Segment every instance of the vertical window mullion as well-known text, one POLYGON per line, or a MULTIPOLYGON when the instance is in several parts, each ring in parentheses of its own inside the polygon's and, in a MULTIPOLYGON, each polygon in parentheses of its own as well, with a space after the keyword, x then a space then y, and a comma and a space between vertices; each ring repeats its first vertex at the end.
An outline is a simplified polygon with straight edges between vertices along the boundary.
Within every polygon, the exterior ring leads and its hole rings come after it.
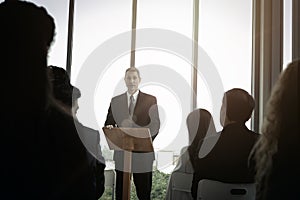
POLYGON ((192 96, 191 101, 192 99, 191 106, 191 111, 195 109, 197 106, 197 84, 198 64, 198 45, 199 25, 199 0, 194 0, 193 7, 193 39, 192 48, 193 46, 192 53, 193 62, 192 69, 192 74, 191 83, 192 87, 191 94, 192 96))

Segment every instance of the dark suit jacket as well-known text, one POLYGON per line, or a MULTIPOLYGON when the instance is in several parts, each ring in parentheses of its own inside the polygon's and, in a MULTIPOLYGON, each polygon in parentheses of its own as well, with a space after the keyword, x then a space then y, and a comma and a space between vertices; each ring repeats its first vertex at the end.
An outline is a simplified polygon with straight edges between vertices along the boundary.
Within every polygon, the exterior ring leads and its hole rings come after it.
POLYGON ((196 197, 197 191, 198 182, 202 179, 209 179, 216 180, 224 182, 233 183, 249 183, 254 182, 254 171, 248 167, 248 160, 249 154, 257 139, 259 134, 255 133, 251 131, 243 124, 237 123, 233 123, 235 124, 230 124, 224 127, 218 140, 216 144, 206 157, 199 159, 195 162, 195 170, 193 179, 192 192, 193 196, 196 197))
POLYGON ((90 128, 83 125, 78 121, 74 120, 78 133, 78 134, 86 149, 88 150, 87 153, 88 162, 90 167, 93 172, 93 178, 92 176, 94 186, 93 189, 94 189, 93 194, 95 194, 95 199, 99 199, 102 195, 104 192, 105 187, 104 184, 105 180, 104 171, 105 167, 106 167, 104 158, 102 155, 100 143, 100 136, 98 131, 90 128))
POLYGON ((64 200, 68 199, 77 200, 92 200, 96 199, 92 194, 93 187, 92 176, 92 171, 90 170, 86 151, 78 135, 72 117, 65 114, 59 109, 55 107, 50 107, 48 111, 29 115, 8 117, 5 114, 6 119, 1 119, 3 133, 4 133, 2 140, 5 145, 0 145, 3 149, 1 156, 2 161, 1 166, 1 199, 6 199, 57 200, 64 200))
MULTIPOLYGON (((156 98, 153 96, 139 91, 132 119, 129 116, 128 102, 126 93, 124 93, 113 98, 112 98, 105 123, 105 125, 116 125, 119 127, 132 127, 136 128, 140 127, 149 128, 153 140, 157 136, 160 127, 160 123, 156 98)), ((133 153, 132 158, 132 168, 133 172, 143 171, 147 168, 151 167, 154 159, 154 152, 150 153, 133 153)), ((115 151, 114 155, 114 159, 116 164, 116 168, 122 171, 123 159, 123 153, 120 151, 115 151)))

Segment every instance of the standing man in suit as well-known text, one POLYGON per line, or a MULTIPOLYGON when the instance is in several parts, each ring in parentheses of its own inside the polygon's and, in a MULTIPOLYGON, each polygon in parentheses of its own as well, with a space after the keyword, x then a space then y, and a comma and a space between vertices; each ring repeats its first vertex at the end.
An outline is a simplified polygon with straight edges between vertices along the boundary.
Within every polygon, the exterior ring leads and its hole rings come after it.
MULTIPOLYGON (((220 121, 223 128, 220 134, 218 141, 209 153, 204 158, 200 158, 194 161, 194 170, 193 181, 191 190, 193 198, 196 199, 197 195, 198 182, 202 179, 210 179, 230 183, 254 183, 254 170, 250 168, 248 158, 252 148, 260 135, 248 129, 245 124, 250 118, 253 110, 255 106, 255 102, 253 98, 249 93, 242 89, 235 88, 228 91, 224 94, 220 115, 220 121)), ((204 139, 203 144, 207 141, 204 139)))
MULTIPOLYGON (((130 127, 137 128, 142 127, 151 129, 150 130, 152 142, 159 132, 160 124, 156 97, 142 92, 139 89, 139 85, 141 81, 140 73, 138 69, 134 67, 126 69, 124 81, 127 87, 127 92, 112 98, 105 123, 105 127, 130 127)), ((154 152, 146 153, 132 152, 132 163, 131 172, 133 172, 133 179, 136 189, 137 195, 140 200, 151 200, 152 174, 152 167, 154 159, 154 152)), ((114 152, 115 167, 117 176, 116 185, 116 196, 117 200, 122 199, 123 186, 124 160, 124 152, 120 150, 114 152)))

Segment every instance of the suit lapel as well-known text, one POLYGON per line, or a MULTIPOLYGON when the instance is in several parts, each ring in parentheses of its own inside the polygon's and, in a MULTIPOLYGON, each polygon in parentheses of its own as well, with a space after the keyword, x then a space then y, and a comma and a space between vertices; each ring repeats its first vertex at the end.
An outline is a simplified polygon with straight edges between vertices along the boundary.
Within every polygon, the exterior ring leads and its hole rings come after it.
POLYGON ((124 114, 125 112, 128 117, 129 113, 128 106, 128 101, 126 91, 121 97, 120 102, 122 104, 121 107, 124 114))
POLYGON ((138 110, 140 106, 141 105, 142 105, 144 95, 140 90, 139 92, 135 106, 134 111, 134 115, 136 115, 138 110))

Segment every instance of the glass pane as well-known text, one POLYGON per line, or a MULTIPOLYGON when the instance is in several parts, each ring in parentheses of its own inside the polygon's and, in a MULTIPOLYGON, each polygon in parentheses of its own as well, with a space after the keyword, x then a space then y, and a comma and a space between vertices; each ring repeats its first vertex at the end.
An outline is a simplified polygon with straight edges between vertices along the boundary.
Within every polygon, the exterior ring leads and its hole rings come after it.
POLYGON ((111 1, 101 0, 89 0, 88 2, 84 1, 75 1, 73 50, 72 61, 72 83, 78 87, 81 91, 82 95, 79 101, 79 108, 77 116, 81 122, 85 125, 95 129, 101 130, 101 142, 102 148, 107 145, 101 129, 105 121, 111 98, 125 91, 125 86, 123 80, 125 69, 129 67, 130 61, 130 37, 131 23, 131 10, 132 4, 131 0, 115 0, 111 1))
MULTIPOLYGON (((229 0, 225 1, 221 0, 200 0, 199 29, 199 45, 208 55, 212 60, 215 68, 218 72, 218 76, 220 76, 224 90, 223 92, 233 88, 241 88, 251 93, 251 65, 252 43, 252 0, 246 0, 242 1, 238 0, 229 0)), ((215 96, 216 91, 212 91, 213 85, 206 82, 207 77, 199 75, 198 80, 198 107, 205 108, 212 112, 217 130, 221 130, 222 128, 219 122, 219 112, 223 94, 216 97, 215 96)), ((199 57, 199 68, 200 72, 206 67, 201 63, 201 59, 199 57)), ((247 122, 248 126, 250 126, 250 122, 247 122)))
POLYGON ((61 67, 66 68, 67 46, 67 42, 68 20, 68 15, 69 1, 67 0, 46 1, 44 0, 32 0, 31 2, 35 3, 36 5, 45 7, 50 15, 54 18, 56 27, 56 34, 54 40, 50 49, 48 61, 48 65, 52 65, 61 67))
MULTIPOLYGON (((83 64, 91 53, 101 45, 114 36, 126 31, 131 31, 131 0, 116 0, 112 1, 100 0, 89 0, 88 3, 85 1, 75 1, 74 32, 73 46, 72 71, 72 78, 75 78, 83 64)), ((130 40, 128 40, 128 51, 130 48, 130 40)), ((127 62, 126 65, 130 65, 127 62)))
POLYGON ((292 0, 285 0, 284 3, 284 28, 283 39, 284 37, 283 44, 283 69, 284 69, 288 66, 286 65, 292 61, 292 0))
POLYGON ((146 92, 156 96, 160 110, 161 126, 160 131, 154 142, 154 146, 157 151, 174 151, 178 154, 181 148, 188 144, 188 135, 185 120, 191 108, 191 57, 192 44, 193 0, 153 0, 149 1, 145 0, 139 0, 137 6, 137 29, 147 29, 137 33, 137 41, 136 66, 145 69, 145 73, 146 79, 143 83, 141 89, 146 92), (153 43, 147 42, 148 46, 143 45, 146 41, 145 37, 153 43))
POLYGON ((150 0, 152 1, 144 0, 138 0, 137 6, 137 28, 158 28, 172 30, 184 35, 190 38, 192 37, 193 11, 193 0, 150 0))
MULTIPOLYGON (((111 55, 112 60, 109 61, 109 65, 105 66, 102 66, 103 60, 111 52, 100 52, 99 48, 101 49, 105 45, 113 41, 112 37, 126 31, 131 30, 131 0, 116 0, 112 1, 98 0, 90 0, 88 4, 84 1, 76 1, 75 7, 74 34, 73 44, 72 73, 72 81, 76 84, 80 84, 78 79, 86 79, 87 83, 89 81, 89 77, 81 77, 80 70, 86 70, 92 75, 97 72, 96 77, 98 83, 102 82, 107 73, 110 73, 110 79, 103 83, 108 86, 101 89, 102 94, 97 101, 101 103, 101 110, 95 110, 98 123, 103 125, 106 118, 106 114, 114 87, 112 86, 119 81, 120 77, 123 77, 123 71, 129 66, 129 62, 130 38, 126 38, 126 44, 121 44, 127 47, 127 55, 111 55), (90 65, 83 65, 87 62, 90 62, 90 58, 93 57, 93 53, 96 54, 96 59, 92 61, 90 65), (90 69, 81 69, 84 67, 90 69), (103 71, 109 68, 109 71, 103 71)), ((88 124, 90 124, 89 116, 84 114, 84 107, 89 105, 85 105, 85 92, 90 93, 90 88, 83 87, 81 88, 83 95, 80 100, 82 109, 79 109, 79 117, 88 124)), ((107 47, 107 51, 112 50, 107 47)), ((94 121, 92 126, 95 126, 94 121)))

